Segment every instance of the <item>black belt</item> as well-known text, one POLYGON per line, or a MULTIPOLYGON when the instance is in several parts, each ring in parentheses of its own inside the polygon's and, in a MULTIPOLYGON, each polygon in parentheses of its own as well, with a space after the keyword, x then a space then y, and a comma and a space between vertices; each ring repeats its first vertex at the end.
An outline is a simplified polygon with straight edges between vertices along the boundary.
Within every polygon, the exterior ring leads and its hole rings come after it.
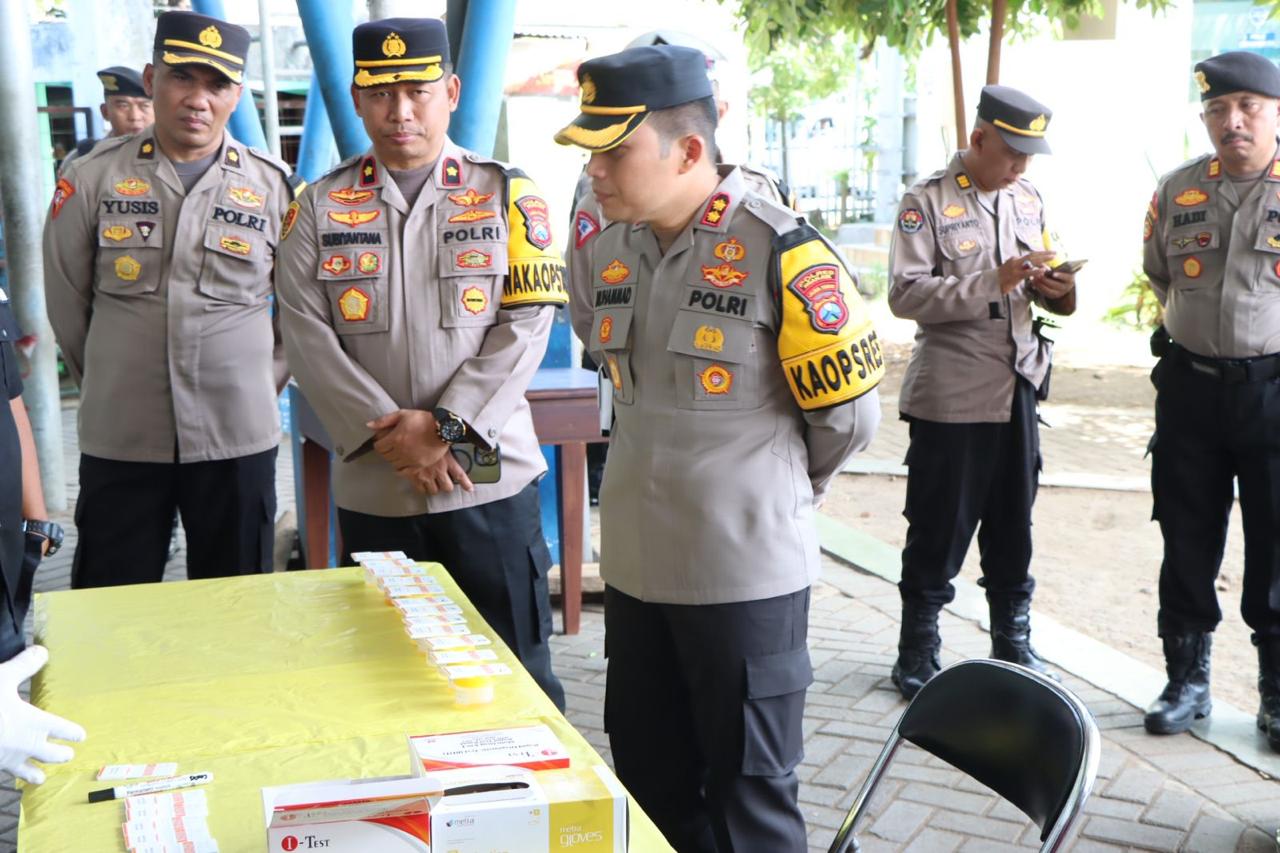
POLYGON ((1191 352, 1175 342, 1171 342, 1169 355, 1193 372, 1208 376, 1226 384, 1239 384, 1266 380, 1280 376, 1280 353, 1246 359, 1219 359, 1202 356, 1191 352))

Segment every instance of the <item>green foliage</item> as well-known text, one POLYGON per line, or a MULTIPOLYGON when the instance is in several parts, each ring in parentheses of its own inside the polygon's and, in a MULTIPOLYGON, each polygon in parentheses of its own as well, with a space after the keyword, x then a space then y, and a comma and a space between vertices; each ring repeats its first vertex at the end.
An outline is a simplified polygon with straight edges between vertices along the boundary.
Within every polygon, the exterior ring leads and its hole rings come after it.
POLYGON ((856 72, 858 56, 847 36, 837 32, 830 38, 808 43, 791 42, 781 43, 774 49, 752 58, 753 77, 757 81, 749 93, 752 106, 762 116, 783 122, 792 120, 812 101, 824 98, 843 88, 856 72))
MULTIPOLYGON (((736 6, 745 30, 753 66, 764 60, 782 44, 816 44, 828 41, 838 34, 846 34, 854 45, 859 45, 865 57, 879 38, 911 59, 946 30, 946 0, 719 0, 722 4, 736 6)), ((1102 13, 1100 0, 1009 0, 1006 33, 1020 35, 1036 31, 1045 18, 1071 28, 1079 23, 1081 15, 1102 13)), ((991 0, 957 0, 958 24, 962 40, 974 35, 987 23, 991 13, 991 0)), ((1173 0, 1133 0, 1138 8, 1149 8, 1153 13, 1171 7, 1173 0)), ((1279 10, 1280 0, 1258 0, 1279 10)))
POLYGON ((1104 314, 1105 320, 1127 328, 1149 331, 1155 328, 1163 320, 1163 310, 1145 274, 1140 269, 1134 271, 1131 280, 1121 295, 1119 302, 1104 314))

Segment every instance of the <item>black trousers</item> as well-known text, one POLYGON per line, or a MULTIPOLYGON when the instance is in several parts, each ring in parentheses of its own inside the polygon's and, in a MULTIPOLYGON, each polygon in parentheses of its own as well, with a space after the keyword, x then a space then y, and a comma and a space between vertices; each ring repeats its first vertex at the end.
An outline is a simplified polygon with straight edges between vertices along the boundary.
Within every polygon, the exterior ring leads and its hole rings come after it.
POLYGON ((72 572, 72 588, 87 588, 161 581, 163 576, 176 511, 180 513, 186 534, 188 578, 196 580, 272 571, 275 508, 275 448, 255 454, 224 460, 189 463, 153 463, 127 462, 82 455, 80 462, 80 491, 74 514, 78 537, 72 572))
POLYGON ((1039 436, 1034 387, 1019 377, 1015 390, 1009 423, 944 423, 910 418, 907 494, 904 515, 909 523, 899 587, 902 600, 942 606, 952 601, 956 592, 951 582, 959 573, 976 528, 984 577, 980 580, 990 600, 1029 601, 1034 589, 1034 578, 1028 573, 1032 554, 1031 521, 1040 467, 1039 436))
POLYGON ((1158 520, 1165 544, 1160 573, 1158 628, 1161 636, 1213 631, 1222 618, 1214 583, 1220 568, 1233 500, 1233 479, 1238 482, 1245 546, 1241 614, 1256 636, 1280 637, 1280 427, 1280 378, 1229 385, 1198 372, 1181 360, 1166 356, 1152 373, 1156 389, 1156 434, 1152 446, 1153 519, 1158 520))
MULTIPOLYGON (((0 662, 10 659, 26 647, 24 624, 32 598, 32 585, 35 573, 41 560, 42 539, 34 536, 25 536, 16 571, 10 571, 8 565, 0 565, 0 598, 4 599, 0 607, 0 662)), ((10 559, 4 554, 0 554, 0 560, 10 559)))
POLYGON ((806 690, 813 677, 806 643, 809 603, 809 589, 771 599, 719 605, 677 605, 646 603, 606 586, 605 605, 607 672, 605 724, 618 777, 679 853, 729 853, 751 851, 782 853, 807 850, 804 820, 797 803, 798 779, 794 769, 803 756, 803 715, 806 690))
POLYGON ((400 550, 414 560, 441 562, 483 617, 519 659, 528 672, 560 710, 565 708, 564 689, 552 670, 549 640, 553 626, 547 578, 552 561, 542 531, 538 485, 534 481, 514 496, 475 507, 407 517, 374 516, 339 508, 338 513, 347 564, 353 564, 351 552, 400 550))

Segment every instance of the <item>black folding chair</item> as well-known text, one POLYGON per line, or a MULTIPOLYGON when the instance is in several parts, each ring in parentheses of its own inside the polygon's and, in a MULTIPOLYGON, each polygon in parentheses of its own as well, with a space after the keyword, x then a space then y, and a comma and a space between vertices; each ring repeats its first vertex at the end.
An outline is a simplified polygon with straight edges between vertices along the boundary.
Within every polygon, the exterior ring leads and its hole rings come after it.
POLYGON ((1027 815, 1041 828, 1042 853, 1060 849, 1091 790, 1097 772, 1100 753, 1100 737, 1090 712, 1076 696, 1059 684, 1027 668, 995 660, 966 660, 945 668, 918 692, 900 719, 838 831, 828 853, 859 849, 853 833, 884 773, 904 740, 938 757, 995 791, 1027 815))

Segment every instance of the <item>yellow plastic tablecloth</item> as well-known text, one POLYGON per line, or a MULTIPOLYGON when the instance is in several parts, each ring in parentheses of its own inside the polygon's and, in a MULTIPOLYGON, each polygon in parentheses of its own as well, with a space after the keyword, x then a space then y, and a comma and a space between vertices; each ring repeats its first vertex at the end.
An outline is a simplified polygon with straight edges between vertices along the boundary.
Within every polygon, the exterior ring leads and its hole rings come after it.
MULTIPOLYGON (((508 726, 523 721, 546 721, 581 766, 601 763, 601 758, 551 703, 443 571, 445 592, 464 608, 469 624, 494 639, 493 650, 516 672, 496 679, 496 701, 483 707, 455 707, 448 682, 407 637, 398 614, 357 569, 334 569, 51 593, 36 596, 36 639, 50 649, 50 663, 32 684, 33 703, 84 725, 89 735, 70 764, 47 766, 48 781, 23 793, 18 848, 27 853, 122 850, 123 802, 87 803, 87 793, 110 785, 93 779, 102 765, 177 761, 179 773, 211 771, 215 780, 207 786, 210 830, 224 853, 266 850, 261 787, 299 782, 397 775, 411 772, 405 735, 508 726)), ((646 852, 671 849, 634 802, 631 806, 631 850, 646 852)))

